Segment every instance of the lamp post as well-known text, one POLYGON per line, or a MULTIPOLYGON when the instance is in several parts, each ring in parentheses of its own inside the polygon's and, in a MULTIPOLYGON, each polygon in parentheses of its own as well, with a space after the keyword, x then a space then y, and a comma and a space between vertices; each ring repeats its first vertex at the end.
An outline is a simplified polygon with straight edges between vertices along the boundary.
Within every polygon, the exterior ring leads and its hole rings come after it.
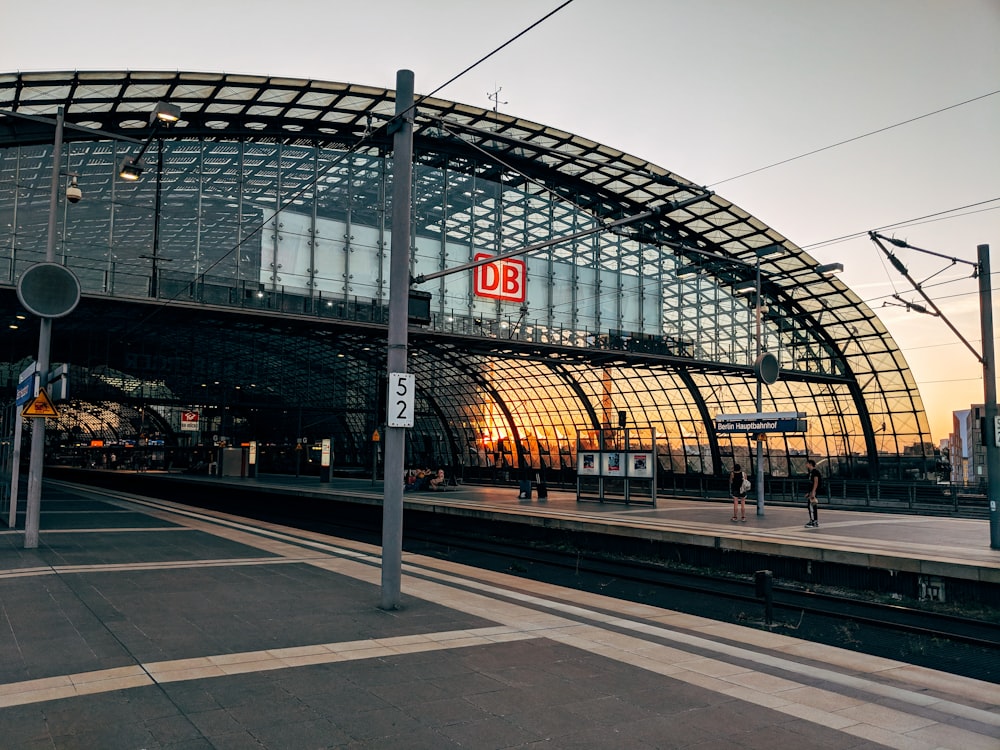
MULTIPOLYGON (((762 316, 763 312, 761 302, 761 275, 760 262, 761 254, 759 251, 756 255, 755 272, 755 329, 755 363, 759 364, 762 353, 762 316)), ((756 516, 761 517, 765 516, 764 505, 763 443, 762 434, 757 434, 756 439, 755 471, 756 475, 756 516)), ((756 374, 756 391, 755 408, 757 413, 762 413, 763 382, 759 370, 756 374)))
MULTIPOLYGON (((776 356, 763 350, 762 331, 762 322, 764 310, 762 303, 762 285, 761 258, 781 252, 782 248, 776 245, 756 249, 754 270, 754 281, 752 287, 745 281, 734 288, 737 293, 747 292, 752 288, 755 294, 754 312, 755 316, 755 352, 754 367, 756 383, 755 408, 758 415, 762 413, 763 405, 763 386, 773 384, 777 379, 779 365, 776 356)), ((764 488, 763 441, 761 433, 756 435, 755 463, 756 485, 756 516, 761 517, 765 516, 764 488)), ((820 275, 825 276, 843 271, 843 266, 840 262, 816 266, 812 270, 820 275)), ((778 278, 788 274, 779 274, 767 278, 778 278)))
POLYGON ((149 117, 149 124, 153 129, 147 138, 142 142, 141 147, 137 153, 124 159, 119 170, 119 177, 127 181, 137 181, 145 170, 145 166, 142 162, 142 158, 152 141, 157 135, 161 126, 169 126, 179 121, 181 116, 181 111, 179 106, 160 101, 156 105, 149 117))
POLYGON ((160 216, 162 204, 163 140, 158 138, 157 147, 157 169, 155 177, 155 192, 154 215, 153 238, 150 283, 150 298, 154 299, 158 298, 159 288, 158 266, 159 256, 160 216))
POLYGON ((153 128, 137 154, 124 158, 119 170, 119 177, 124 180, 133 182, 138 180, 145 170, 142 158, 155 137, 157 141, 157 154, 153 238, 149 292, 150 298, 157 298, 159 291, 159 229, 162 198, 163 140, 157 137, 161 127, 168 127, 180 120, 181 112, 179 106, 160 101, 149 116, 149 125, 153 128))
MULTIPOLYGON (((756 379, 755 410, 759 415, 762 411, 763 403, 763 386, 766 378, 762 375, 763 365, 762 319, 763 311, 761 301, 762 287, 761 264, 761 258, 782 251, 781 247, 775 245, 757 249, 755 253, 755 351, 754 363, 756 379)), ((764 492, 763 447, 762 434, 756 435, 755 465, 756 487, 756 515, 761 518, 765 515, 764 492)), ((772 378, 769 383, 774 383, 772 378)))

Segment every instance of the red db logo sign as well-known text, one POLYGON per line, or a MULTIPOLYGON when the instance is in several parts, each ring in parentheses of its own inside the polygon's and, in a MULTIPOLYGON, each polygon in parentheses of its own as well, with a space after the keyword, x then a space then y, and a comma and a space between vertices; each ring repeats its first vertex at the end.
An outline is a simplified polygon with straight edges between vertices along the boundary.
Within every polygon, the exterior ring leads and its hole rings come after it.
MULTIPOLYGON (((474 269, 474 292, 476 296, 512 302, 524 302, 526 298, 526 283, 527 279, 526 262, 520 259, 505 259, 479 266, 474 269)), ((477 253, 474 258, 475 262, 492 256, 486 253, 477 253)))

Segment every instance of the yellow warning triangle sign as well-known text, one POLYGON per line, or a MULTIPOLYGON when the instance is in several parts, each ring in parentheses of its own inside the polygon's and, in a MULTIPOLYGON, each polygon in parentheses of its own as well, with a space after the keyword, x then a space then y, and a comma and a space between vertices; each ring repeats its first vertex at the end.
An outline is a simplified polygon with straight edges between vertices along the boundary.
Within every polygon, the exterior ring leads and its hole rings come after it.
POLYGON ((44 388, 33 400, 27 402, 21 413, 23 417, 58 417, 59 413, 56 409, 44 388))

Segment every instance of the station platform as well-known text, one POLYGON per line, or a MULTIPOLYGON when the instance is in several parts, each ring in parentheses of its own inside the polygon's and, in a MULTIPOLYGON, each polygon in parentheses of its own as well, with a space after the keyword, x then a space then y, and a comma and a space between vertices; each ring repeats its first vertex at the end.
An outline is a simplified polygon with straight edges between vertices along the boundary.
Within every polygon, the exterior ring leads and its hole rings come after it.
MULTIPOLYGON (((804 528, 808 517, 804 500, 801 506, 765 505, 763 516, 758 516, 751 497, 746 508, 746 521, 731 522, 733 503, 658 497, 655 504, 578 501, 576 492, 549 487, 546 499, 519 500, 517 487, 464 484, 448 487, 448 491, 403 493, 404 508, 476 519, 500 520, 533 526, 609 535, 681 545, 885 571, 989 585, 1000 585, 1000 550, 991 549, 989 520, 865 511, 835 510, 819 505, 820 528, 804 528)), ((380 480, 336 478, 324 483, 314 476, 267 475, 251 478, 124 472, 71 471, 54 474, 88 482, 103 476, 107 487, 123 486, 141 492, 145 483, 164 482, 180 487, 195 485, 258 494, 375 505, 382 504, 384 489, 380 480)))
MULTIPOLYGON (((879 748, 994 750, 1000 745, 1000 686, 775 634, 404 553, 401 609, 381 610, 379 548, 125 492, 47 481, 43 490, 40 546, 24 551, 22 530, 0 531, 0 741, 4 748, 184 748, 636 748, 760 749, 879 748)), ((762 519, 731 526, 727 506, 662 502, 656 509, 580 508, 551 492, 545 507, 522 504, 506 490, 471 488, 427 497, 406 496, 406 503, 452 503, 495 512, 592 515, 594 523, 672 524, 681 532, 772 537, 784 544, 807 544, 826 535, 832 546, 883 540, 860 520, 831 513, 818 530, 802 530, 804 510, 773 509, 762 519)), ((948 558, 962 539, 983 541, 982 521, 942 541, 948 558)), ((260 489, 313 492, 315 488, 263 479, 260 489)), ((930 551, 934 537, 915 523, 910 532, 930 551)), ((190 493, 211 493, 214 478, 190 483, 190 493)), ((328 487, 321 492, 369 492, 372 488, 328 487)))

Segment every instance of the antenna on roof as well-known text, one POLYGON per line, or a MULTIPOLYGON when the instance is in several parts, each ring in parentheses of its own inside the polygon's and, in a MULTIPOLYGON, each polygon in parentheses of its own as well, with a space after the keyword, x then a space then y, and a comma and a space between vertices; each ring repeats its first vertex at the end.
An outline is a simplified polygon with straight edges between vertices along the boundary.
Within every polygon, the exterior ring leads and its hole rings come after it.
POLYGON ((487 92, 487 96, 490 101, 493 102, 493 111, 496 119, 498 113, 498 108, 500 104, 506 105, 510 102, 506 101, 500 101, 499 97, 502 87, 495 84, 495 89, 493 93, 487 92))

